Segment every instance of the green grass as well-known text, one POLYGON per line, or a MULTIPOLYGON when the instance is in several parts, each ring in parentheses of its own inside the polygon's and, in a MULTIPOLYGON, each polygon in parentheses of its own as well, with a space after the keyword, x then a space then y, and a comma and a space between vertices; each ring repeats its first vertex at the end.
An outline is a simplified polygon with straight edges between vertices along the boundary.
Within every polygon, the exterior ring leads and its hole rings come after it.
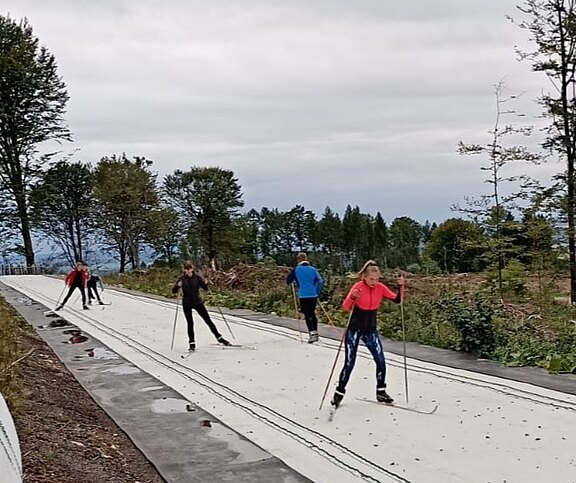
POLYGON ((20 336, 22 332, 27 325, 23 318, 17 314, 13 308, 9 306, 4 298, 0 297, 0 391, 11 408, 15 407, 19 403, 20 389, 18 381, 18 365, 11 365, 22 355, 20 344, 20 336))

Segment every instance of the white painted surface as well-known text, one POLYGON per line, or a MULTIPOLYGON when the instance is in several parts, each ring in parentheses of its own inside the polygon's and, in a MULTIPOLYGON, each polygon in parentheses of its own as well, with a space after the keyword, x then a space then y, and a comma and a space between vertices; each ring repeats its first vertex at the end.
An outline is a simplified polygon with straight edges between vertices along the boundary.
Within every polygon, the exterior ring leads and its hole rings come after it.
POLYGON ((21 454, 19 442, 12 418, 5 401, 0 393, 0 481, 3 483, 22 483, 22 471, 21 454))
MULTIPOLYGON (((82 311, 80 305, 64 308, 62 315, 146 372, 151 374, 314 481, 318 482, 399 481, 434 483, 479 482, 576 483, 576 397, 532 386, 409 359, 410 399, 415 406, 427 410, 437 402, 441 405, 436 414, 430 416, 359 402, 356 397, 373 398, 375 393, 375 368, 366 350, 361 351, 343 403, 332 422, 327 420, 332 384, 321 413, 318 408, 339 342, 324 340, 322 345, 300 344, 294 331, 226 315, 239 344, 254 346, 257 350, 225 349, 218 346, 202 321, 196 317, 197 352, 184 361, 179 357, 187 345, 184 317, 179 313, 175 351, 169 351, 175 310, 173 304, 106 290, 102 297, 113 305, 82 311)), ((0 280, 52 308, 62 290, 62 281, 38 276, 9 276, 0 280)), ((388 388, 398 402, 403 402, 403 371, 400 357, 388 354, 388 388)), ((220 315, 211 313, 222 334, 229 335, 220 315)), ((343 365, 341 356, 334 377, 343 365)))

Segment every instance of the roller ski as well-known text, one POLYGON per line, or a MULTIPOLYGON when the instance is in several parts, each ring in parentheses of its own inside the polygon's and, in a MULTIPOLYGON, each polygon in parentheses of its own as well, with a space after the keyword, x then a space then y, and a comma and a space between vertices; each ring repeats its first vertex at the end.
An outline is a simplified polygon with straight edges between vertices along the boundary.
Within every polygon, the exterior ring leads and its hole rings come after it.
POLYGON ((371 403, 377 405, 400 409, 420 414, 426 415, 430 415, 436 412, 438 408, 437 404, 430 410, 427 411, 418 409, 408 406, 398 404, 393 401, 389 402, 377 399, 378 400, 373 400, 365 398, 357 398, 357 400, 364 402, 371 403))
POLYGON ((188 351, 182 354, 181 353, 181 358, 184 359, 186 359, 195 352, 196 348, 195 343, 190 343, 189 346, 188 351))
POLYGON ((227 342, 229 343, 227 344, 220 344, 222 343, 215 344, 211 344, 212 346, 219 347, 223 349, 239 349, 252 350, 256 350, 256 347, 243 345, 241 344, 235 344, 227 342))

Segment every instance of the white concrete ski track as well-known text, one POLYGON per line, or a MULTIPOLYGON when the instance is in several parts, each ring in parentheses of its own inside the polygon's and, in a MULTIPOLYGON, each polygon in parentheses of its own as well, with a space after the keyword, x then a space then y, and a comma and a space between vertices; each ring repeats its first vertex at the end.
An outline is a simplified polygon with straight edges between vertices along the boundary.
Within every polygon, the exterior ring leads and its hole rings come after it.
MULTIPOLYGON (((111 306, 93 306, 89 312, 69 305, 60 313, 69 321, 227 424, 315 482, 354 482, 358 481, 432 483, 473 482, 576 483, 576 397, 530 385, 426 363, 409 359, 410 404, 421 409, 430 409, 437 403, 441 406, 434 415, 426 415, 363 403, 355 397, 373 398, 375 391, 374 365, 366 351, 361 351, 345 399, 332 422, 328 422, 330 390, 321 413, 318 408, 339 341, 324 340, 318 345, 300 344, 297 333, 292 330, 226 315, 239 344, 254 346, 259 350, 228 350, 213 346, 214 339, 202 321, 197 322, 197 351, 184 361, 180 357, 187 345, 184 319, 180 310, 174 351, 169 351, 175 304, 107 289, 103 296, 111 306)), ((5 276, 0 281, 53 309, 64 285, 61 281, 43 276, 5 276)), ((402 358, 387 354, 389 391, 399 403, 404 403, 402 358)), ((219 313, 210 313, 221 332, 230 336, 219 313)))

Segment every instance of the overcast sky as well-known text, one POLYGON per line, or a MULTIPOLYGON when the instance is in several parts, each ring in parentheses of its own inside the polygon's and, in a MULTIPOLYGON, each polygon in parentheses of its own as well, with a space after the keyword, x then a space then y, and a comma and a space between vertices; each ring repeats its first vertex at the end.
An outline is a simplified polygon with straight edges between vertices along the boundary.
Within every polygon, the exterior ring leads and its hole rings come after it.
MULTIPOLYGON (((515 108, 528 114, 528 123, 540 112, 534 100, 549 83, 516 59, 515 46, 529 47, 527 34, 505 18, 506 13, 519 18, 514 0, 424 0, 408 2, 393 0, 228 0, 130 0, 100 0, 92 2, 73 0, 3 0, 0 12, 15 18, 27 17, 42 44, 54 54, 71 97, 67 117, 75 141, 65 147, 66 152, 79 149, 72 159, 95 163, 103 156, 123 153, 151 158, 160 178, 178 168, 185 170, 192 166, 218 166, 233 170, 243 188, 245 208, 276 207, 284 211, 299 203, 319 214, 328 205, 341 214, 348 203, 370 213, 381 212, 388 223, 398 215, 439 222, 454 215, 449 208, 465 196, 486 192, 480 158, 458 156, 457 141, 486 142, 495 117, 494 84, 505 77, 510 94, 523 94, 515 108)), ((544 179, 562 168, 556 162, 543 166, 518 168, 544 179)))

